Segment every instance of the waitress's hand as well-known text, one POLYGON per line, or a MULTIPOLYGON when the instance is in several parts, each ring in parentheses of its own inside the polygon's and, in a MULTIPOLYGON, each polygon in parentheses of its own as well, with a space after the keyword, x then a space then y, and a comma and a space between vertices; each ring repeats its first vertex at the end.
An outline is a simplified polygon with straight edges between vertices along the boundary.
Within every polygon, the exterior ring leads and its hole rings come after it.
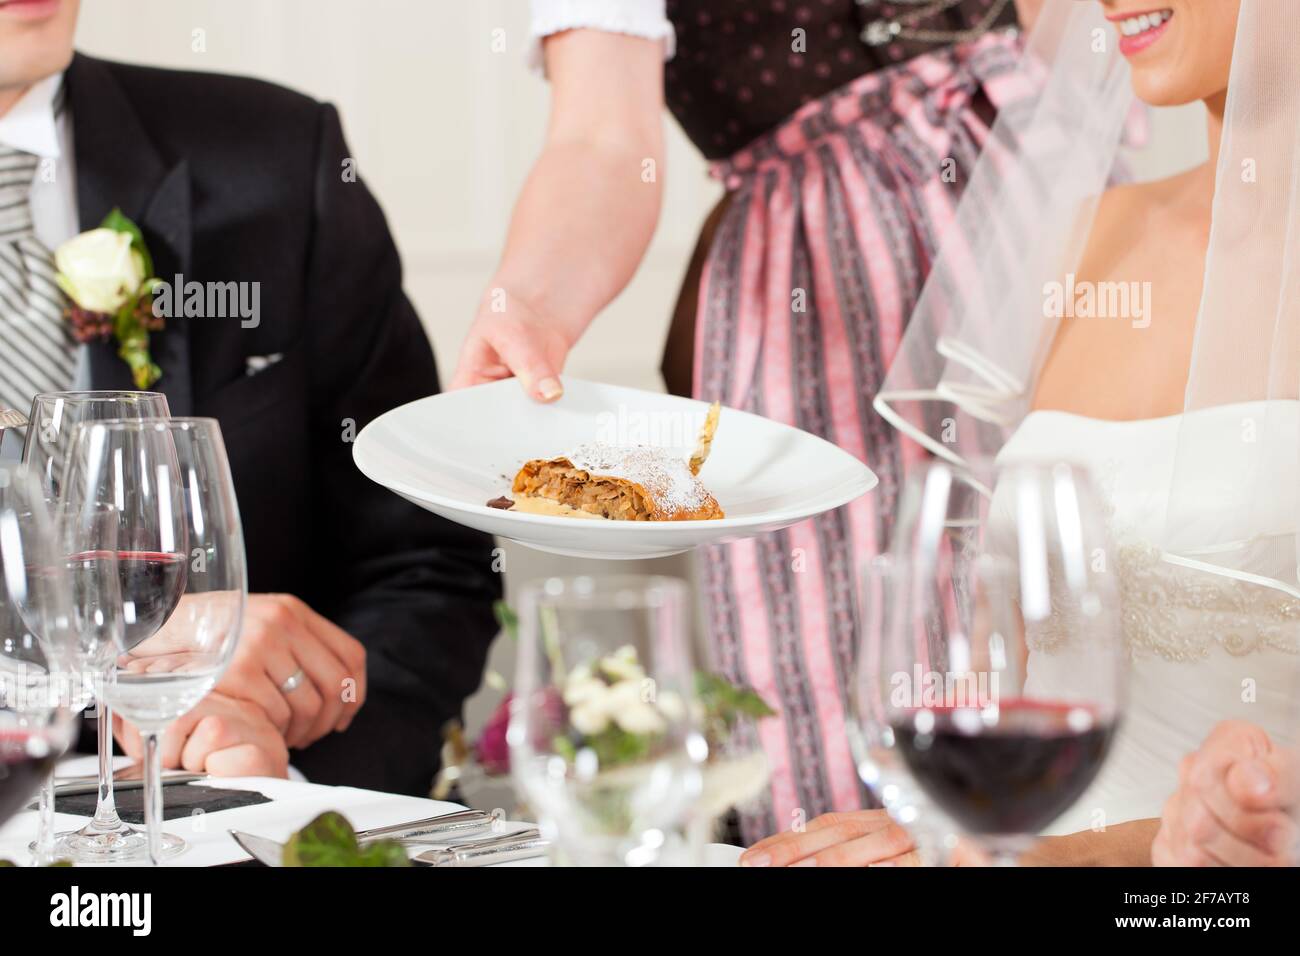
POLYGON ((504 286, 492 284, 485 294, 462 349, 450 387, 454 389, 486 383, 515 376, 529 396, 541 402, 552 402, 563 394, 560 376, 565 359, 573 343, 558 326, 504 286))

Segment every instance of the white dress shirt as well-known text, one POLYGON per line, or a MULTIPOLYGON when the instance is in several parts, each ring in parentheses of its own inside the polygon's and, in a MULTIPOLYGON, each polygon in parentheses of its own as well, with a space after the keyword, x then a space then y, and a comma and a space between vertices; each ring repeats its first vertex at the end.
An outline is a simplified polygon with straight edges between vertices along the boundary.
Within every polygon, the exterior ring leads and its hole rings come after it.
POLYGON ((544 37, 570 29, 589 28, 661 41, 666 59, 670 59, 675 51, 675 31, 666 16, 664 0, 531 0, 531 45, 529 55, 530 65, 537 69, 542 68, 541 41, 544 37))
MULTIPOLYGON (((76 176, 71 121, 67 111, 56 118, 54 111, 55 98, 64 77, 59 73, 36 83, 0 119, 0 145, 23 151, 52 162, 39 165, 29 194, 35 235, 50 251, 79 233, 76 191, 76 176)), ((89 371, 85 347, 79 347, 74 388, 86 388, 89 384, 89 371)), ((13 441, 17 435, 5 436, 0 459, 16 457, 13 441)))

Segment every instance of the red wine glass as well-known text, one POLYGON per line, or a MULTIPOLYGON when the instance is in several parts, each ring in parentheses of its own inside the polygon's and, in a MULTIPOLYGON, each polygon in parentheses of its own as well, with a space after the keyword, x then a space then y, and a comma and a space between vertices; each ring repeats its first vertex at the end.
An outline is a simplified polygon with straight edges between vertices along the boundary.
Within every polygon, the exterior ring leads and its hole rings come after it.
MULTIPOLYGON (((95 608, 95 615, 82 616, 83 623, 98 622, 83 633, 80 644, 85 653, 79 665, 90 675, 89 686, 100 687, 112 667, 112 656, 99 653, 104 646, 114 643, 109 632, 123 624, 120 585, 116 587, 105 577, 118 574, 116 555, 116 523, 112 511, 96 520, 90 513, 64 530, 59 528, 71 514, 60 499, 75 429, 85 422, 119 419, 169 418, 170 412, 166 396, 155 392, 112 390, 46 392, 35 396, 23 447, 23 461, 38 477, 53 512, 74 579, 74 590, 89 598, 100 597, 86 606, 95 608), (75 561, 77 555, 92 556, 91 560, 75 561)), ((97 805, 92 819, 78 831, 55 834, 51 830, 52 781, 42 793, 42 828, 36 842, 53 854, 79 863, 98 864, 140 859, 147 849, 143 831, 122 821, 116 809, 113 785, 112 716, 100 693, 94 695, 99 760, 97 805)))
POLYGON ((195 706, 216 684, 228 663, 238 637, 247 590, 244 547, 234 488, 219 424, 211 418, 88 422, 78 428, 67 474, 64 500, 75 502, 86 518, 107 505, 118 515, 118 559, 125 623, 113 674, 103 689, 107 704, 140 731, 145 759, 145 823, 149 859, 155 863, 184 849, 184 840, 162 830, 162 797, 159 740, 168 725, 195 706))
POLYGON ((913 782, 954 824, 1002 863, 1014 862, 1044 830, 1078 802, 1100 771, 1114 739, 1123 708, 1125 660, 1115 576, 1110 570, 1104 513, 1086 470, 1060 462, 978 463, 965 471, 937 461, 927 466, 908 485, 900 511, 893 556, 897 571, 890 585, 895 609, 882 635, 879 699, 887 738, 913 782))
POLYGON ((53 529, 40 492, 39 483, 23 469, 0 468, 0 824, 23 807, 53 770, 55 762, 71 742, 74 723, 68 699, 78 676, 69 666, 75 637, 67 579, 53 547, 53 529))

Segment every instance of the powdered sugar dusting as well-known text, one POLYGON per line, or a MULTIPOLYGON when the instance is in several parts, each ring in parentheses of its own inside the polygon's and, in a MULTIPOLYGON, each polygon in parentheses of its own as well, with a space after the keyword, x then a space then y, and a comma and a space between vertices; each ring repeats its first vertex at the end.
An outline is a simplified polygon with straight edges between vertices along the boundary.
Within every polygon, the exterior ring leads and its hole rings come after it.
POLYGON ((596 476, 604 476, 634 482, 645 487, 661 510, 671 514, 702 508, 711 496, 698 478, 690 472, 686 459, 662 448, 647 446, 622 447, 599 443, 590 443, 581 446, 566 456, 573 466, 596 476))

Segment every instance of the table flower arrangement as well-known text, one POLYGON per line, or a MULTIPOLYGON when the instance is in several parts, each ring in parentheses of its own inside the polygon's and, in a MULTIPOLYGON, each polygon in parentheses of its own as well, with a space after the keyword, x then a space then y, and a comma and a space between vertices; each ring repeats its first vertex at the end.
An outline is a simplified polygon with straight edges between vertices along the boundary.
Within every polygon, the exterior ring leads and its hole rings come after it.
MULTIPOLYGON (((556 752, 574 761, 581 750, 591 750, 603 770, 639 762, 665 727, 665 718, 677 718, 687 704, 670 690, 647 695, 647 675, 633 647, 622 647, 597 661, 568 670, 553 701, 556 712, 555 724, 569 729, 553 741, 556 752)), ((754 690, 736 685, 716 673, 698 671, 695 676, 694 718, 710 748, 705 770, 704 812, 713 818, 736 804, 758 795, 766 781, 766 761, 757 747, 747 752, 733 746, 733 736, 739 724, 772 716, 776 713, 754 690)), ((489 674, 489 683, 503 691, 503 697, 476 739, 469 741, 459 720, 448 724, 444 732, 442 765, 431 796, 447 800, 455 790, 485 779, 504 777, 510 773, 510 750, 506 739, 513 696, 499 675, 489 674)), ((517 618, 505 602, 497 602, 496 614, 503 631, 513 638, 517 632, 517 618)))

